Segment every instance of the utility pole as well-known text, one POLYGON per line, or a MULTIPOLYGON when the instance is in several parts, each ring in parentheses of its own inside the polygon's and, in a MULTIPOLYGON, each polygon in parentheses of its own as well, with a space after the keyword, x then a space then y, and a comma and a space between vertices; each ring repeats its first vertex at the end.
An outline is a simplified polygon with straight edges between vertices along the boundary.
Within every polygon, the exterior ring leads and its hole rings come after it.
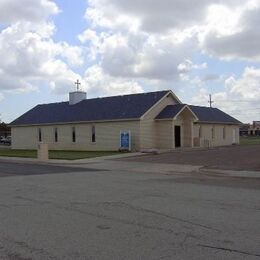
POLYGON ((212 96, 213 95, 209 94, 209 99, 208 103, 210 104, 210 108, 212 108, 212 104, 215 102, 212 100, 212 96))

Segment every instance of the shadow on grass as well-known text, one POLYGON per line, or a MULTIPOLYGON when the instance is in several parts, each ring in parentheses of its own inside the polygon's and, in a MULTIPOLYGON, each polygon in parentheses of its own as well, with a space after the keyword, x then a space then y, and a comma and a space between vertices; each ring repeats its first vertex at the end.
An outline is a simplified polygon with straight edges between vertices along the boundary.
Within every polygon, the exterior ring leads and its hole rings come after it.
MULTIPOLYGON (((119 154, 119 152, 111 151, 74 151, 54 150, 50 150, 49 153, 49 158, 52 159, 59 159, 72 160, 89 158, 93 158, 105 156, 114 155, 119 154)), ((35 150, 26 150, 4 149, 0 149, 0 156, 9 157, 31 158, 37 158, 37 151, 35 150)))

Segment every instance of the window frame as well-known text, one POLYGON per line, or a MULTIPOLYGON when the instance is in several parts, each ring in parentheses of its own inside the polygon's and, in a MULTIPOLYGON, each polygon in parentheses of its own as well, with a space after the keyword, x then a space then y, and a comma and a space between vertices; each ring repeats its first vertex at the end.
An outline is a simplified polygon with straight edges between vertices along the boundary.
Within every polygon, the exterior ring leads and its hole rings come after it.
POLYGON ((54 128, 54 142, 57 143, 59 138, 58 137, 58 128, 56 128, 58 127, 54 128))
POLYGON ((211 136, 213 141, 214 138, 215 140, 215 126, 212 126, 211 132, 212 130, 212 136, 211 136))
POLYGON ((42 142, 43 138, 42 137, 42 129, 40 128, 38 128, 38 142, 42 142))
POLYGON ((76 126, 72 127, 72 142, 75 143, 76 143, 76 127, 74 127, 76 126))
POLYGON ((91 141, 92 143, 96 143, 96 127, 97 126, 93 125, 91 127, 91 141))

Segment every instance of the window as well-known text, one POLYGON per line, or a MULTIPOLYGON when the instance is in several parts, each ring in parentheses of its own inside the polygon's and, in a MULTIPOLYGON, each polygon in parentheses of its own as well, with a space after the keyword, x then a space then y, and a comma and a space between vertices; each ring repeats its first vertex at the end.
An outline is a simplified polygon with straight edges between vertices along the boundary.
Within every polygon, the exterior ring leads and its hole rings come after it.
POLYGON ((38 128, 38 141, 41 142, 42 142, 42 132, 41 128, 38 128))
POLYGON ((58 142, 58 130, 56 127, 54 130, 54 136, 55 142, 58 142))
POLYGON ((75 127, 72 127, 72 142, 76 142, 76 131, 75 127))
POLYGON ((202 138, 202 126, 199 126, 199 138, 202 138))
POLYGON ((92 129, 92 142, 96 142, 96 135, 95 131, 95 127, 93 124, 91 131, 92 129))
POLYGON ((215 127, 213 125, 212 130, 212 139, 216 138, 215 137, 215 127))
POLYGON ((224 125, 223 130, 223 139, 226 139, 226 127, 224 125))

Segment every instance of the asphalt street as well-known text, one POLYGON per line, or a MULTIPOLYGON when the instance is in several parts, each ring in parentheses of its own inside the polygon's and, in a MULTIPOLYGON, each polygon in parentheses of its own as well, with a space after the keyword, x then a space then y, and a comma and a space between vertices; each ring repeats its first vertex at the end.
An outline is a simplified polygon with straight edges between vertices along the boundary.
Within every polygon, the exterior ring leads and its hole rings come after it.
POLYGON ((159 170, 149 171, 143 168, 138 163, 138 169, 134 167, 134 162, 124 162, 124 169, 120 169, 120 161, 103 163, 102 169, 95 170, 95 163, 85 168, 60 166, 50 166, 27 163, 18 163, 0 161, 0 219, 0 259, 24 260, 37 259, 172 259, 260 259, 260 188, 245 181, 241 178, 234 179, 212 176, 199 176, 194 173, 184 173, 176 172, 166 173, 159 170), (225 182, 233 182, 233 185, 225 185, 225 182))
MULTIPOLYGON (((58 166, 52 165, 35 163, 15 162, 11 162, 0 160, 0 178, 2 177, 15 176, 32 175, 51 174, 56 174, 61 173, 59 174, 74 172, 82 172, 82 168, 72 167, 74 168, 68 167, 58 166)), ((86 168, 83 170, 88 171, 98 171, 95 169, 90 169, 86 168)))

